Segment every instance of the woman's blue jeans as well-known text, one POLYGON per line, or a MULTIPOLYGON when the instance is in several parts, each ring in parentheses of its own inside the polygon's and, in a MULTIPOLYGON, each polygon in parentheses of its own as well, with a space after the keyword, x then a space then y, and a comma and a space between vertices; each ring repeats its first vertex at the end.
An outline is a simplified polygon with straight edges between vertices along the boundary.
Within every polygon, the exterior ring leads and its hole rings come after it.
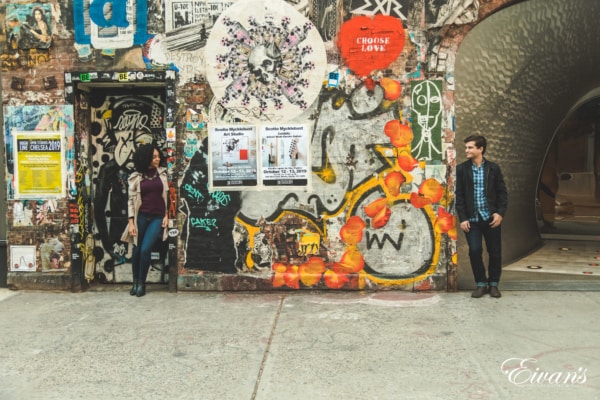
POLYGON ((134 244, 132 258, 132 269, 133 279, 137 280, 141 283, 145 283, 151 262, 151 252, 155 244, 162 236, 162 226, 163 216, 139 213, 137 221, 137 228, 138 234, 136 247, 134 244))
POLYGON ((469 257, 475 281, 478 285, 486 284, 498 285, 501 274, 501 226, 494 228, 490 227, 491 220, 487 221, 470 222, 470 231, 465 233, 469 249, 469 257), (485 239, 486 246, 489 258, 488 267, 488 276, 486 279, 486 272, 483 260, 483 239, 485 239))

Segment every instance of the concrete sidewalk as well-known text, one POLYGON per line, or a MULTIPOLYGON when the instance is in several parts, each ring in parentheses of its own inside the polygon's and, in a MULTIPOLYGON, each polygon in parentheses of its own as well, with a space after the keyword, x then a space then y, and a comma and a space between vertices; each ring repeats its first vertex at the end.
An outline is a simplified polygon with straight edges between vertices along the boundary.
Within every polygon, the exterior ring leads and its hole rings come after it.
POLYGON ((502 299, 471 299, 468 292, 450 293, 366 292, 186 293, 173 294, 151 286, 145 298, 130 297, 124 285, 116 290, 82 294, 0 290, 0 399, 154 399, 275 400, 352 399, 600 399, 600 292, 529 292, 505 291, 502 299))

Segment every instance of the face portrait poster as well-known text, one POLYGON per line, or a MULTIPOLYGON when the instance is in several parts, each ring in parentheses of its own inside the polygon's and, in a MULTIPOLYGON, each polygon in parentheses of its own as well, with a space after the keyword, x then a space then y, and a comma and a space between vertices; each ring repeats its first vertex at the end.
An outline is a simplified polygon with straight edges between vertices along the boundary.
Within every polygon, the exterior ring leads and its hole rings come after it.
POLYGON ((309 178, 309 137, 307 125, 261 125, 260 130, 261 156, 261 185, 272 187, 307 186, 309 178))
POLYGON ((15 199, 31 199, 63 197, 65 193, 66 172, 64 167, 65 163, 65 156, 63 146, 63 132, 18 131, 14 136, 14 145, 15 171, 14 175, 15 189, 15 199))
POLYGON ((258 182, 257 172, 256 127, 251 125, 210 125, 209 132, 209 155, 210 159, 209 182, 210 189, 242 189, 248 187, 256 187, 258 182))

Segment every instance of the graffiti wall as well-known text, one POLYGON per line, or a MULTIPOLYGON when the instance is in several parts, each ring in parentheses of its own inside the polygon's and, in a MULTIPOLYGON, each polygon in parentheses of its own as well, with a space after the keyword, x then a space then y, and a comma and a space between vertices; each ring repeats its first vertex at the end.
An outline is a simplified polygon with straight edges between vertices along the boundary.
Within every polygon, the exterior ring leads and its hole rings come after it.
MULTIPOLYGON (((103 1, 67 0, 42 4, 9 3, 2 6, 4 42, 2 49, 4 104, 61 102, 52 90, 63 91, 78 116, 78 135, 67 143, 84 156, 72 161, 66 177, 68 206, 44 200, 11 202, 14 226, 32 226, 55 218, 78 235, 78 257, 88 281, 127 281, 129 248, 118 240, 126 220, 123 208, 130 154, 139 143, 153 142, 164 148, 171 179, 171 233, 178 245, 169 248, 169 264, 176 266, 179 288, 203 287, 202 280, 220 281, 216 288, 309 288, 358 289, 388 286, 421 290, 445 288, 447 270, 454 265, 456 232, 450 174, 454 162, 453 65, 456 41, 446 40, 448 26, 456 28, 478 19, 479 1, 381 1, 185 0, 113 1, 108 9, 103 1), (264 140, 244 139, 244 154, 235 158, 236 167, 253 159, 259 183, 270 166, 304 166, 310 178, 297 187, 286 185, 212 189, 210 178, 219 167, 211 139, 214 126, 253 127, 258 131, 266 125, 279 129, 302 125, 304 134, 301 148, 283 140, 274 159, 270 150, 262 148, 264 140), (167 100, 160 94, 134 94, 116 90, 81 92, 61 77, 70 71, 105 71, 108 78, 132 69, 148 72, 168 70, 178 81, 167 89, 167 100), (47 99, 37 101, 34 95, 23 95, 33 81, 43 85, 43 78, 49 79, 47 99), (54 218, 54 210, 66 211, 54 218)), ((24 112, 15 107, 5 115, 6 135, 19 118, 32 121, 24 112)), ((7 170, 12 170, 10 137, 6 136, 7 170)), ((163 263, 167 249, 157 249, 157 264, 163 263)), ((164 273, 158 270, 154 281, 164 281, 164 273)))

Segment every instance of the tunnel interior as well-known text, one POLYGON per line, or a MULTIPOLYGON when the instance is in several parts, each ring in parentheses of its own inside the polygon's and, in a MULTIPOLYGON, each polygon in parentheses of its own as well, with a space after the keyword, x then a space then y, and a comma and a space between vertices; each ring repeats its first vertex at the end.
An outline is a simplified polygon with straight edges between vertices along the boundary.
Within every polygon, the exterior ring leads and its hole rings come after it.
MULTIPOLYGON (((505 7, 480 22, 467 34, 458 51, 455 65, 456 87, 455 97, 457 162, 464 160, 463 141, 470 134, 482 134, 488 138, 487 157, 501 165, 509 193, 509 209, 503 221, 503 265, 519 259, 539 247, 542 241, 543 215, 538 193, 551 159, 560 159, 560 166, 571 171, 556 171, 563 188, 554 193, 565 205, 570 201, 574 208, 573 200, 582 202, 579 207, 596 205, 597 159, 597 106, 600 93, 600 53, 598 49, 600 29, 596 16, 600 14, 600 2, 593 0, 528 0, 505 7), (581 188, 580 198, 574 199, 574 191, 581 188)), ((464 235, 459 235, 458 245, 459 269, 459 289, 474 287, 464 235)), ((555 216, 555 229, 562 229, 566 232, 580 232, 578 227, 559 225, 555 216)))

